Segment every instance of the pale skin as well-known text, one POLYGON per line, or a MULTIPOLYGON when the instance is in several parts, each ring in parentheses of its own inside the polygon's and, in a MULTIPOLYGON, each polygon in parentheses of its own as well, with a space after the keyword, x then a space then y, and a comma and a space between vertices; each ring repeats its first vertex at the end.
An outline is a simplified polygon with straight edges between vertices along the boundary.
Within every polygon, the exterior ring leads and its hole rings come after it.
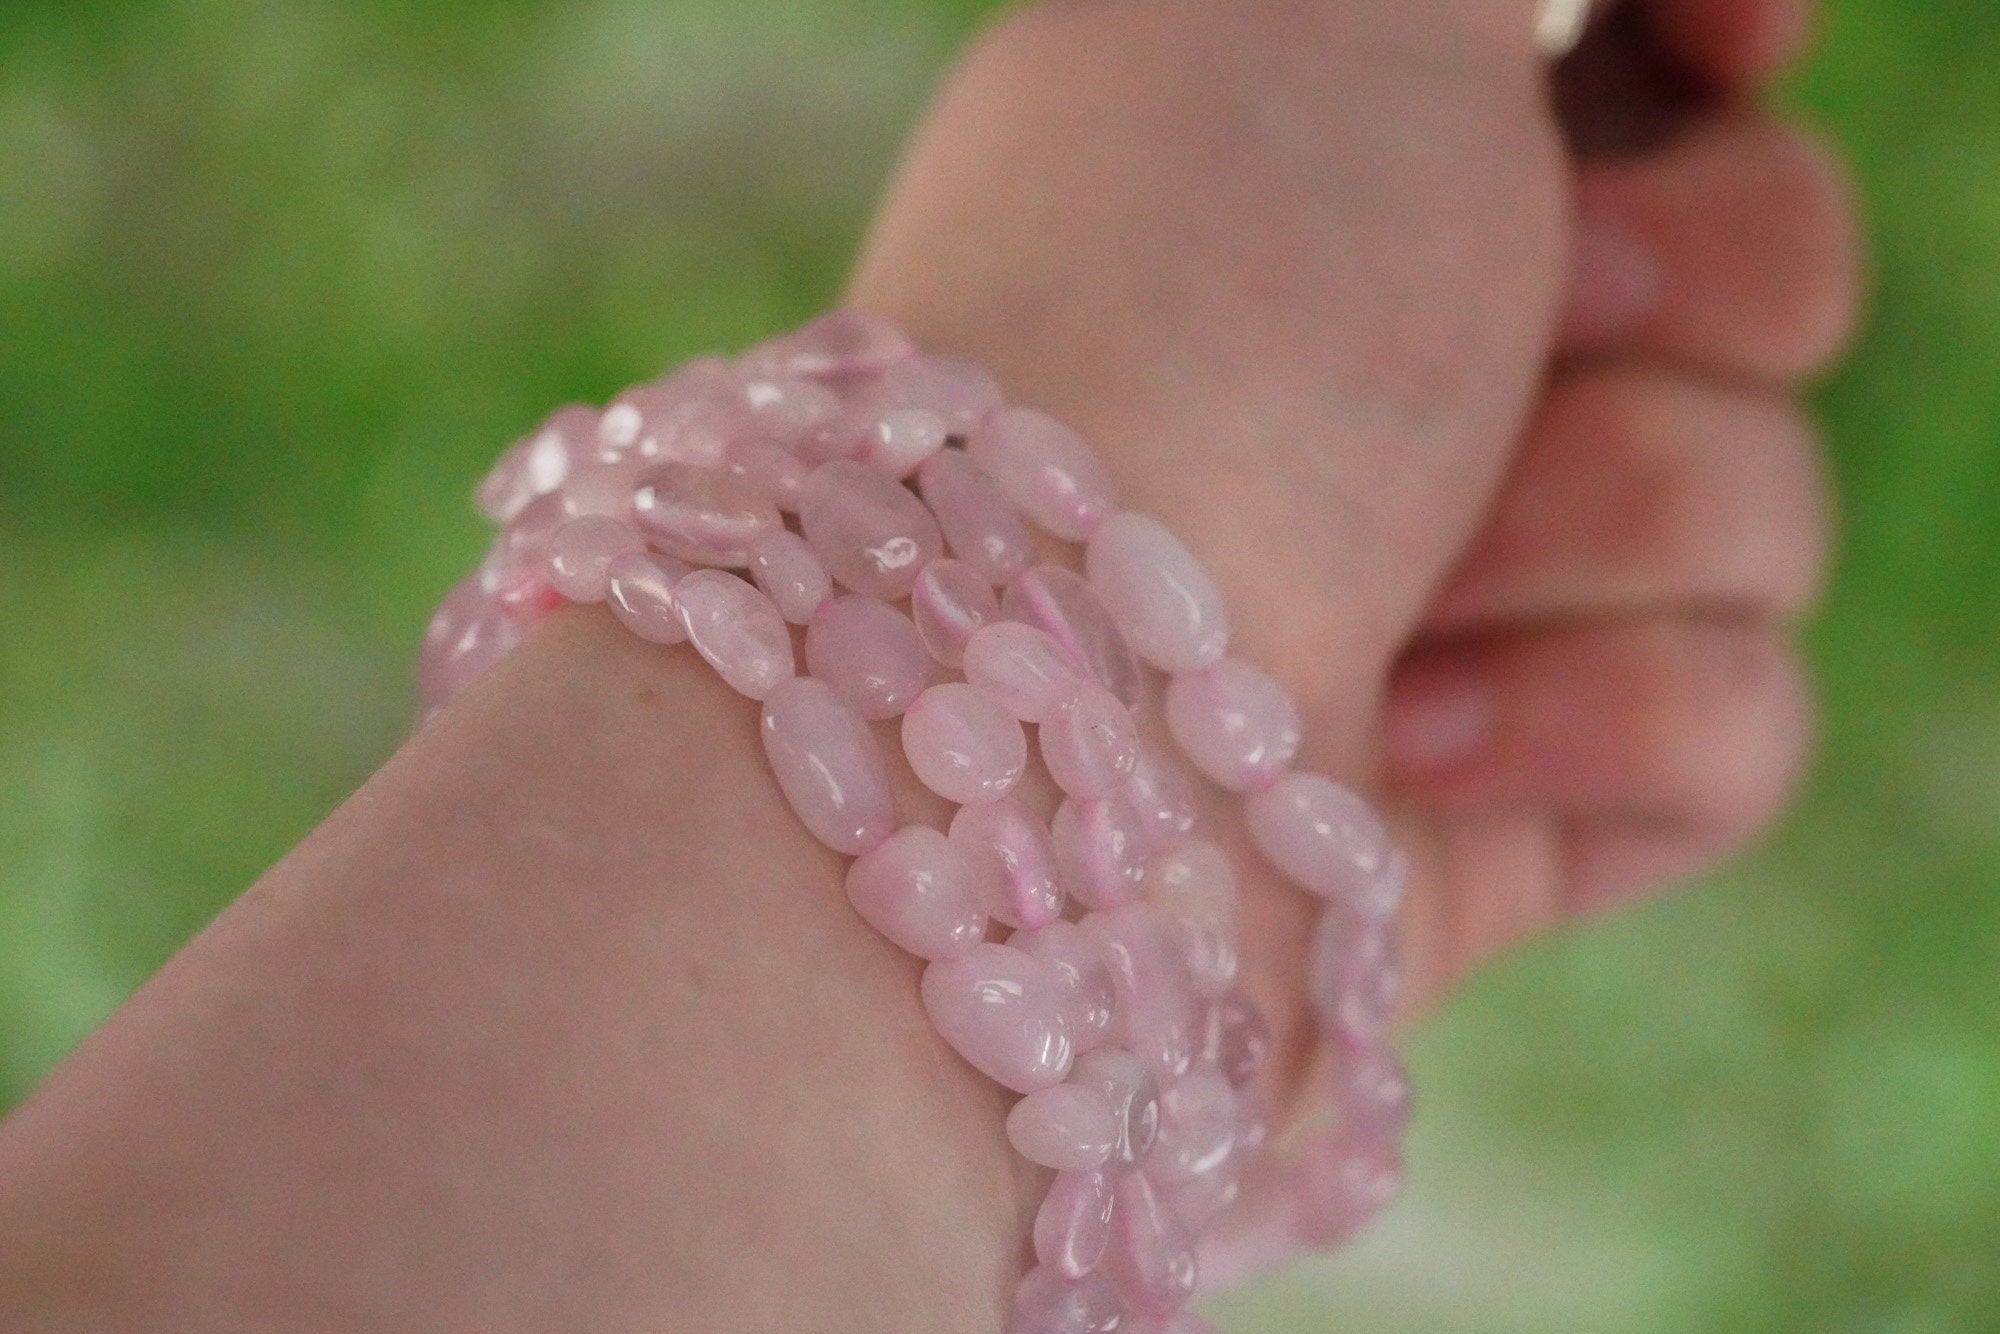
MULTIPOLYGON (((1017 13, 967 55, 917 137, 858 264, 850 299, 997 370, 1013 396, 1071 419, 1100 445, 1129 505, 1162 516, 1209 563, 1231 604, 1238 652, 1281 675, 1307 708, 1310 763, 1382 794, 1419 867, 1406 915, 1416 1015, 1497 950, 1700 869, 1756 832, 1779 807, 1806 748, 1807 710, 1788 630, 1818 587, 1827 519, 1810 433, 1791 395, 1843 340, 1856 284, 1845 190, 1819 151, 1756 107, 1756 90, 1795 53, 1805 16, 1796 0, 1650 0, 1645 50, 1679 65, 1701 94, 1668 114, 1583 90, 1572 108, 1579 143, 1618 126, 1632 154, 1574 161, 1550 113, 1527 0, 1072 1, 1017 13), (1585 222, 1623 218, 1622 245, 1585 222)), ((1000 1129, 1006 1102, 927 1033, 914 998, 917 964, 870 934, 838 894, 840 863, 792 824, 758 753, 753 711, 687 654, 647 648, 595 611, 564 612, 423 732, 95 1032, 0 1129, 0 1310, 9 1329, 995 1330, 1041 1181, 1012 1158, 1000 1129)), ((1280 1040, 1268 1090, 1281 1116, 1298 1112, 1307 1027, 1300 990, 1306 899, 1255 872, 1245 876, 1244 956, 1280 1040)))

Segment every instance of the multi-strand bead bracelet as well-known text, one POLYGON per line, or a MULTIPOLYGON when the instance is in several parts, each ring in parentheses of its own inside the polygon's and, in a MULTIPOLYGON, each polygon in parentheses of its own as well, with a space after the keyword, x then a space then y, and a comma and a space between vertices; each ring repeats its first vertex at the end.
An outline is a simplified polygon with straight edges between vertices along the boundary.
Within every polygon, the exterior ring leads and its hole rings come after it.
POLYGON ((1038 411, 1005 405, 995 380, 964 361, 920 352, 879 317, 837 311, 732 360, 702 358, 597 410, 566 406, 508 451, 477 491, 481 508, 504 529, 477 573, 449 593, 426 633, 420 677, 426 709, 438 708, 562 604, 603 602, 631 632, 663 646, 688 641, 733 689, 762 704, 761 742, 785 797, 816 840, 850 858, 844 889, 862 918, 925 964, 920 1001, 938 1035, 973 1067, 1018 1095, 1005 1127, 1018 1152, 1055 1172, 1032 1228, 1033 1266, 1019 1286, 1009 1328, 1022 1334, 1201 1329, 1184 1307, 1197 1288, 1350 1234, 1395 1192, 1409 1093, 1385 1034, 1398 976, 1392 928, 1404 867, 1372 809, 1347 787, 1291 767, 1301 739, 1297 707, 1273 678, 1228 654, 1229 626, 1216 590, 1195 557, 1155 519, 1119 509, 1106 473, 1080 436, 1038 411), (1197 830, 1197 782, 1166 749, 1142 738, 1135 716, 1155 709, 1184 759, 1215 785, 1241 794, 1249 839, 1287 880, 1325 902, 1308 981, 1322 1036, 1317 1118, 1274 1136, 1254 1084, 1270 1042, 1259 1008, 1238 984, 1235 877, 1227 854, 1197 830), (958 809, 945 830, 900 820, 879 732, 893 725, 915 778, 958 809), (1045 820, 1015 793, 1031 762, 1027 728, 1061 801, 1045 820), (1038 555, 1029 527, 1083 548, 1082 573, 1038 555))

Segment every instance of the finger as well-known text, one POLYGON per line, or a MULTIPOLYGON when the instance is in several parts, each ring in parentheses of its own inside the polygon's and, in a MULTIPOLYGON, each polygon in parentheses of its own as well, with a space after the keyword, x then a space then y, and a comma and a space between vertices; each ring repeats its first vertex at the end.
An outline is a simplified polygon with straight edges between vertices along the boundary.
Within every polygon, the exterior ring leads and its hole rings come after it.
POLYGON ((1780 394, 1698 381, 1655 368, 1622 366, 1577 371, 1558 379, 1542 403, 1485 524, 1426 616, 1433 634, 1504 623, 1673 607, 1727 609, 1775 621, 1795 617, 1812 603, 1821 585, 1829 533, 1829 498, 1812 429, 1798 405, 1780 394))
POLYGON ((1576 181, 1577 238, 1562 343, 1569 356, 1596 356, 1615 351, 1702 366, 1730 376, 1793 383, 1824 366, 1844 343, 1852 326, 1858 286, 1855 231, 1846 182, 1830 155, 1800 131, 1766 119, 1712 121, 1649 157, 1584 164, 1576 181))
POLYGON ((1675 61, 1692 74, 1720 90, 1741 91, 1759 87, 1794 61, 1806 45, 1813 6, 1809 0, 1647 0, 1644 10, 1648 26, 1675 61))

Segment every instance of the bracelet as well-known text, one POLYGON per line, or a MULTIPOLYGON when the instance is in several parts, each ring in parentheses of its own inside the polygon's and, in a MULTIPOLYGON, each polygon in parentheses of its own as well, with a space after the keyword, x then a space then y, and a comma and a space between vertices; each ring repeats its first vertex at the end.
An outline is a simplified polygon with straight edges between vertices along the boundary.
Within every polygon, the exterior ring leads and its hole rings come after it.
POLYGON ((1005 404, 992 376, 954 357, 922 354, 886 320, 839 310, 731 360, 704 357, 595 409, 564 406, 502 456, 476 497, 502 531, 477 571, 447 595, 425 633, 419 675, 424 708, 434 712, 563 604, 603 602, 630 631, 662 646, 688 642, 733 689, 761 703, 761 743, 787 801, 815 839, 851 860, 844 889, 856 911, 894 944, 925 961, 920 1000, 933 1028, 967 1063, 1018 1095, 1005 1127, 1016 1150, 1055 1173, 1031 1230, 1034 1266, 1020 1283, 1008 1329, 1024 1334, 1206 1327, 1183 1308, 1193 1294, 1351 1234, 1396 1192, 1409 1087, 1385 1036, 1399 976, 1392 926, 1406 867, 1370 806, 1349 788, 1291 766, 1302 736, 1297 708, 1276 680, 1228 654, 1229 624, 1213 584, 1191 553, 1157 520, 1118 508, 1109 478, 1083 439, 1042 412, 1005 404), (1308 982, 1320 1031, 1319 1120, 1273 1135, 1253 1084, 1270 1044, 1259 1007, 1238 985, 1234 874, 1226 853, 1197 829, 1197 779, 1139 732, 1134 716, 1156 709, 1183 758, 1209 782, 1241 795, 1249 839, 1288 881, 1324 901, 1308 982), (877 726, 895 721, 907 764, 923 785, 958 808, 945 831, 899 819, 877 726), (1013 794, 1031 760, 1027 730, 1062 799, 1046 820, 1013 794), (1082 573, 1039 556, 1029 525, 1061 543, 1083 544, 1082 573))

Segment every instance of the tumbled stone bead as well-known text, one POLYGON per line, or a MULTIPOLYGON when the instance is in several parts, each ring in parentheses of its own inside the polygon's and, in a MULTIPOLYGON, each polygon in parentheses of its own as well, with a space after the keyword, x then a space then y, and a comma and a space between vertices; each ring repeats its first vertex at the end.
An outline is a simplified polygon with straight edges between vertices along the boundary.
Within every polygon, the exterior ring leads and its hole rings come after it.
POLYGON ((1247 1148, 1231 1153, 1210 1169, 1196 1174, 1167 1180, 1156 1179, 1155 1184, 1169 1208, 1191 1236, 1199 1237, 1210 1230, 1216 1218, 1240 1200, 1246 1171, 1246 1162, 1252 1155, 1247 1148))
POLYGON ((1085 558, 1087 581, 1135 651, 1150 663, 1170 673, 1200 672, 1220 662, 1227 648, 1230 630, 1222 599, 1203 567, 1167 528, 1151 517, 1125 511, 1105 519, 1091 536, 1085 558))
POLYGON ((1268 1060, 1271 1040, 1269 1028, 1260 1008, 1244 992, 1232 990, 1210 1001, 1204 1008, 1199 1024, 1196 1064, 1212 1067, 1238 1090, 1248 1087, 1268 1060))
POLYGON ((1349 1043, 1375 1043, 1382 1038, 1392 1018, 1402 976, 1392 928, 1386 924, 1361 922, 1339 911, 1323 911, 1309 961, 1308 992, 1323 1028, 1349 1043))
POLYGON ((1136 657, 1111 618, 1082 579, 1063 567, 1044 564, 1030 569, 1007 586, 1001 600, 1003 617, 1032 625, 1047 632, 1067 655, 1128 707, 1135 707, 1141 697, 1142 677, 1136 657))
POLYGON ((1076 1280, 1097 1267, 1109 1239, 1113 1212, 1112 1177, 1102 1170, 1061 1172, 1051 1184, 1036 1214, 1032 1235, 1037 1260, 1067 1280, 1076 1280))
POLYGON ((1123 789, 1123 796, 1138 817, 1148 845, 1157 852, 1171 849, 1186 839, 1196 826, 1199 808, 1194 781, 1171 755, 1142 736, 1136 752, 1134 766, 1123 789))
POLYGON ((983 938, 988 918, 975 898, 970 867, 942 834, 923 825, 904 827, 850 865, 845 881, 848 898, 862 918, 890 941, 918 957, 933 960, 961 955, 983 938))
POLYGON ((930 963, 923 974, 921 991, 924 1008, 938 1034, 975 1068, 1002 1085, 1024 1095, 1061 1083, 1070 1070, 1074 1054, 1059 982, 1049 967, 1016 948, 989 942, 976 944, 964 954, 930 963))
POLYGON ((821 605, 808 626, 805 641, 805 657, 809 673, 829 685, 865 718, 875 722, 901 715, 933 680, 934 667, 907 615, 877 599, 850 594, 832 598, 821 605))
POLYGON ((927 688, 909 707, 902 719, 902 747, 914 773, 925 786, 946 799, 963 805, 999 800, 1017 784, 1027 766, 1026 740, 1020 724, 988 693, 964 682, 949 682, 927 688))
POLYGON ((753 699, 763 700, 780 682, 796 674, 793 647, 787 626, 768 598, 739 577, 714 569, 697 569, 678 582, 672 594, 690 641, 730 687, 753 699))
POLYGON ((1355 1138, 1337 1131, 1308 1145, 1296 1163, 1296 1215, 1293 1223, 1300 1241, 1309 1246, 1329 1246, 1346 1239, 1393 1200, 1401 1185, 1403 1173, 1400 1157, 1392 1143, 1355 1138))
POLYGON ((1165 715, 1171 733, 1184 754, 1215 783, 1234 791, 1249 791, 1267 786, 1285 772, 1296 754, 1302 734, 1298 710, 1286 690, 1267 674, 1237 659, 1225 659, 1209 670, 1174 676, 1165 695, 1165 715))
POLYGON ((1001 406, 1002 396, 997 382, 986 370, 970 362, 945 354, 927 354, 907 359, 885 368, 878 383, 879 397, 886 407, 923 409, 938 413, 952 436, 965 436, 1001 406))
POLYGON ((1079 925, 1098 942, 1112 980, 1114 995, 1113 1038, 1120 1044, 1162 1076, 1178 1076, 1190 1069, 1196 1045, 1194 996, 1186 967, 1167 920, 1149 903, 1133 903, 1111 910, 1091 913, 1079 925))
POLYGON ((805 481, 810 471, 809 467, 794 454, 776 443, 762 438, 751 437, 734 442, 722 464, 724 471, 754 489, 783 513, 796 513, 801 503, 805 481))
POLYGON ((549 560, 550 579, 555 589, 570 601, 584 604, 602 602, 608 595, 610 583, 609 566, 615 557, 643 550, 643 541, 629 526, 606 516, 592 515, 571 519, 558 529, 551 540, 549 560))
POLYGON ((1028 533, 1003 493, 963 450, 945 449, 930 457, 917 473, 921 495, 938 520, 947 545, 956 556, 972 564, 994 585, 1004 585, 1029 567, 1032 550, 1028 533))
POLYGON ((1115 1201, 1112 1237, 1104 1264, 1120 1296, 1131 1306, 1162 1319, 1179 1311, 1192 1297, 1196 1282, 1196 1258, 1190 1237, 1154 1187, 1145 1169, 1119 1176, 1114 1184, 1115 1201))
POLYGON ((1343 1048, 1332 1081, 1332 1100, 1341 1126, 1353 1137, 1381 1143, 1394 1142, 1405 1130, 1411 1117, 1411 1092, 1405 1067, 1395 1053, 1380 1045, 1366 1044, 1343 1048))
POLYGON ((837 460, 821 465, 807 478, 799 512, 802 531, 835 579, 851 590, 890 601, 908 596, 919 570, 942 554, 942 538, 935 520, 911 491, 860 462, 837 460))
POLYGON ((531 500, 559 489, 575 467, 588 457, 596 432, 596 411, 581 404, 560 407, 525 437, 505 451, 474 494, 482 513, 502 524, 512 520, 531 500))
POLYGON ((599 459, 609 460, 627 456, 703 468, 719 466, 730 445, 745 430, 744 413, 709 398, 693 397, 664 385, 641 385, 625 391, 606 408, 599 424, 599 459))
POLYGON ((521 629, 504 615, 475 574, 454 587, 441 602, 427 627, 420 655, 418 676, 420 698, 426 710, 439 707, 497 662, 521 640, 521 629))
POLYGON ((1067 890, 1087 907, 1108 908, 1124 902, 1134 894, 1144 877, 1146 857, 1137 817, 1119 796, 1087 799, 1065 798, 1051 823, 1051 836, 1067 890))
POLYGON ((677 557, 698 565, 741 567, 748 563, 750 550, 757 539, 781 526, 778 508, 752 486, 720 469, 668 462, 650 468, 638 478, 632 501, 632 514, 641 532, 655 545, 677 557))
POLYGON ((938 559, 927 565, 917 578, 912 593, 912 618, 930 655, 946 667, 957 668, 963 665, 965 647, 972 635, 987 624, 1000 621, 999 603, 986 579, 967 563, 954 559, 938 559))
POLYGON ((1138 732, 1129 710, 1106 690, 1091 684, 1055 718, 1041 725, 1038 738, 1042 758, 1053 780, 1074 798, 1096 798, 1112 793, 1121 787, 1136 763, 1138 732))
POLYGON ((840 416, 845 407, 840 397, 826 386, 801 377, 752 375, 745 379, 741 388, 741 400, 756 431, 782 444, 792 445, 818 426, 840 416))
POLYGON ((1236 918, 1237 891, 1234 870, 1226 853, 1212 840, 1194 837, 1155 857, 1147 868, 1144 885, 1147 899, 1169 918, 1205 923, 1233 925, 1236 918))
POLYGON ((1083 670, 1040 628, 1005 619, 977 630, 966 642, 961 665, 968 681, 992 693, 1011 714, 1025 722, 1045 723, 1058 716, 1079 695, 1087 682, 1083 670))
POLYGON ((1103 1048, 1077 1057, 1070 1082, 1099 1091, 1107 1099, 1118 1122, 1118 1139, 1111 1160, 1117 1167, 1132 1168, 1145 1161, 1154 1148, 1159 1128, 1158 1084, 1150 1068, 1132 1053, 1116 1048, 1103 1048))
POLYGON ((791 677, 776 684, 765 699, 760 734, 767 759, 789 804, 811 834, 834 851, 851 856, 875 847, 895 831, 898 818, 881 748, 863 720, 824 683, 809 677, 791 677))
POLYGON ((674 590, 690 572, 686 565, 672 557, 655 553, 635 552, 614 557, 607 565, 607 602, 617 619, 633 634, 658 644, 676 644, 688 638, 687 626, 680 616, 674 590))
POLYGON ((1045 1263, 1028 1273, 1017 1289, 1005 1334, 1123 1334, 1131 1328, 1127 1311, 1106 1276, 1092 1272, 1071 1282, 1045 1263))
POLYGON ((1164 1086, 1160 1094, 1160 1129, 1158 1143, 1146 1166, 1147 1174, 1158 1184, 1176 1183, 1220 1170, 1236 1149, 1238 1102, 1235 1091, 1219 1072, 1196 1070, 1164 1086))
POLYGON ((1101 1090, 1066 1083, 1030 1094, 1012 1108, 1006 1121, 1007 1136, 1017 1151, 1032 1162, 1061 1171, 1089 1170, 1104 1166, 1116 1148, 1117 1124, 1113 1110, 1101 1090))
POLYGON ((914 356, 917 350, 891 322, 866 312, 842 309, 827 312, 796 329, 749 350, 742 359, 745 369, 755 374, 782 374, 837 381, 859 376, 877 376, 890 365, 914 356))
POLYGON ((787 622, 797 625, 807 625, 832 593, 831 581, 812 548, 804 539, 780 526, 764 534, 751 545, 748 565, 758 586, 769 597, 787 622))
POLYGON ((1027 519, 1055 536, 1070 541, 1084 541, 1116 508, 1111 482, 1089 445, 1073 430, 1045 414, 1028 408, 1008 407, 995 412, 968 440, 968 452, 1027 519))
POLYGON ((949 837, 969 861, 988 911, 1006 926, 1036 930, 1057 920, 1064 902, 1053 847, 1041 822, 1025 807, 1011 797, 994 801, 961 807, 950 823, 949 837))
POLYGON ((901 481, 944 447, 947 431, 943 416, 926 409, 890 409, 876 418, 862 437, 858 458, 888 476, 901 481))
POLYGON ((1361 795, 1319 775, 1292 772, 1245 799, 1245 813, 1252 840, 1276 868, 1297 886, 1372 920, 1386 920, 1394 914, 1402 891, 1403 867, 1378 816, 1361 795))
POLYGON ((1054 968, 1063 988, 1065 1007, 1070 1018, 1074 1048, 1079 1055, 1091 1052, 1104 1043, 1112 1023, 1114 996, 1110 972, 1096 941, 1073 922, 1057 919, 1040 928, 1018 930, 1007 941, 1054 968))
POLYGON ((632 455, 610 462, 591 460, 575 468, 559 493, 565 514, 571 517, 594 515, 608 516, 630 524, 632 520, 632 501, 639 477, 650 466, 646 460, 632 455))

